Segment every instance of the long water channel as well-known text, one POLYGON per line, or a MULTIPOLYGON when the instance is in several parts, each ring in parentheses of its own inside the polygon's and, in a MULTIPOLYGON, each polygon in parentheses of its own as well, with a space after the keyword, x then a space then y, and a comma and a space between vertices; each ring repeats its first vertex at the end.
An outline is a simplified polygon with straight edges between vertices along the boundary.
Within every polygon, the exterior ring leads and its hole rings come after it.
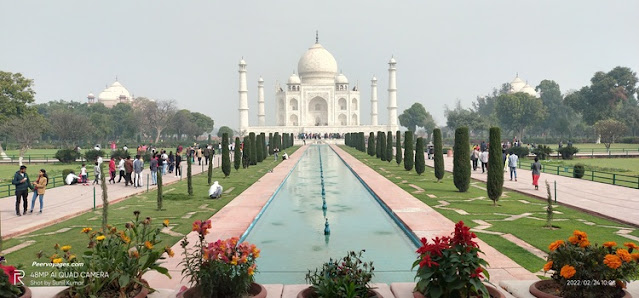
POLYGON ((373 282, 414 282, 414 272, 410 268, 416 257, 416 244, 384 209, 376 199, 328 145, 314 145, 308 148, 290 175, 283 183, 259 218, 245 236, 244 240, 257 245, 261 250, 256 277, 257 282, 265 284, 298 284, 305 283, 305 275, 309 269, 321 268, 322 264, 331 258, 335 259, 345 256, 348 251, 357 251, 365 249, 364 261, 373 261, 375 269, 373 282), (325 236, 325 219, 329 219, 330 235, 325 236), (324 188, 325 211, 323 207, 322 180, 324 188))

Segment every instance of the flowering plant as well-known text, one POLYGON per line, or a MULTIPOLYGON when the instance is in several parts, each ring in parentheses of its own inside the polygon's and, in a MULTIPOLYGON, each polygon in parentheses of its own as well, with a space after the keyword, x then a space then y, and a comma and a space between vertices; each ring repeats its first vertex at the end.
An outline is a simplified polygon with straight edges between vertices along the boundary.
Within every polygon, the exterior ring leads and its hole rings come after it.
POLYGON ((239 238, 235 237, 210 243, 205 240, 205 236, 211 227, 211 220, 203 221, 195 220, 192 231, 198 232, 199 240, 195 245, 194 249, 186 249, 189 243, 185 237, 180 244, 184 250, 184 258, 182 262, 184 266, 182 272, 185 277, 189 276, 189 282, 199 288, 200 293, 197 297, 221 298, 226 297, 240 297, 248 293, 254 280, 254 274, 256 270, 256 259, 260 256, 260 251, 255 245, 245 242, 239 243, 239 238))
MULTIPOLYGON (((72 246, 55 244, 54 248, 55 252, 48 257, 59 272, 56 276, 56 280, 64 280, 69 287, 65 297, 128 297, 127 294, 139 292, 149 286, 141 277, 148 271, 155 270, 170 277, 166 268, 160 266, 158 260, 165 259, 162 255, 165 251, 171 258, 174 254, 169 247, 160 248, 158 236, 162 226, 154 228, 151 225, 151 218, 140 219, 140 211, 134 211, 135 220, 125 224, 125 229, 119 230, 115 227, 107 225, 107 230, 94 231, 89 227, 83 228, 81 232, 88 238, 88 250, 78 257, 71 252, 72 246)), ((163 226, 168 226, 169 222, 165 219, 163 226)), ((38 253, 38 258, 43 257, 42 253, 38 253)))
POLYGON ((639 246, 631 242, 624 243, 624 247, 618 247, 616 242, 606 242, 601 246, 591 244, 586 233, 576 229, 567 241, 559 240, 550 243, 549 248, 548 261, 543 267, 544 272, 552 271, 552 279, 558 282, 562 297, 587 297, 589 293, 597 293, 597 297, 614 297, 619 294, 629 280, 638 277, 639 261, 639 246))
POLYGON ((317 269, 313 272, 309 271, 306 275, 306 280, 310 285, 317 297, 338 297, 342 298, 359 297, 369 297, 369 294, 372 289, 369 284, 373 276, 374 267, 372 262, 366 263, 361 260, 364 249, 358 253, 351 251, 344 258, 335 260, 331 259, 326 263, 324 263, 321 270, 317 269))
POLYGON ((455 230, 452 236, 437 237, 433 238, 430 244, 426 238, 421 239, 422 246, 416 251, 419 255, 417 259, 413 264, 413 268, 418 267, 416 275, 417 282, 415 290, 430 297, 466 297, 470 295, 479 295, 488 296, 488 291, 482 282, 483 274, 488 279, 489 275, 485 267, 489 264, 479 256, 480 250, 478 244, 472 240, 476 235, 470 232, 470 228, 464 225, 463 221, 459 221, 455 226, 455 230))
POLYGON ((4 256, 0 256, 0 297, 18 297, 24 293, 24 287, 22 286, 16 285, 16 267, 8 265, 3 264, 5 260, 4 256))

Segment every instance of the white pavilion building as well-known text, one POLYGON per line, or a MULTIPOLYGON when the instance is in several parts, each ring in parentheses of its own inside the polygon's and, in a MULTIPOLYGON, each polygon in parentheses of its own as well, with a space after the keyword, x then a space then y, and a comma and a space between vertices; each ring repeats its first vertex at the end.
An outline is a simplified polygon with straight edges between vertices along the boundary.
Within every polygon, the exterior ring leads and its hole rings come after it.
POLYGON ((539 97, 539 95, 533 87, 526 82, 519 78, 518 73, 515 78, 510 83, 510 87, 509 93, 515 93, 522 92, 537 97, 539 97))
POLYGON ((362 125, 360 109, 363 102, 358 87, 349 85, 349 81, 345 75, 338 72, 338 65, 334 56, 320 44, 316 37, 316 42, 299 58, 297 73, 293 73, 289 78, 285 87, 276 86, 275 98, 276 112, 275 118, 277 126, 265 126, 265 117, 264 80, 260 77, 258 81, 258 124, 253 126, 249 125, 247 80, 246 82, 247 64, 242 58, 239 64, 239 124, 240 134, 244 135, 250 132, 283 132, 296 134, 301 133, 333 133, 391 131, 395 132, 398 128, 396 85, 396 62, 394 58, 389 60, 388 115, 388 125, 378 125, 377 88, 377 80, 374 76, 371 81, 371 123, 367 125, 362 125))
MULTIPOLYGON (((107 108, 111 108, 117 104, 121 102, 126 103, 133 103, 133 98, 129 91, 119 82, 118 82, 116 77, 116 81, 101 92, 99 94, 97 98, 97 102, 103 103, 107 108)), ((87 97, 88 103, 91 104, 96 102, 96 98, 93 93, 89 93, 87 97)))

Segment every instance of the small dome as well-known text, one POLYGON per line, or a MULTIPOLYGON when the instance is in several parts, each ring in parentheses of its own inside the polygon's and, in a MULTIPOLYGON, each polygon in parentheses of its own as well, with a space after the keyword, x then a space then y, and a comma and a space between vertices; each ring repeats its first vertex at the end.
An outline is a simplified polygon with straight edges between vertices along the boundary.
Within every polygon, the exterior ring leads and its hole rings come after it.
POLYGON ((129 92, 123 85, 116 81, 112 85, 101 92, 98 96, 98 100, 102 102, 105 101, 114 101, 119 100, 121 96, 123 96, 128 99, 128 98, 132 98, 129 92))
POLYGON ((242 58, 239 63, 239 65, 246 65, 246 63, 244 59, 242 58))
POLYGON ((511 88, 511 92, 515 93, 517 92, 521 92, 521 88, 522 90, 526 85, 526 83, 517 76, 511 83, 510 81, 511 88))
POLYGON ((527 84, 522 88, 522 89, 517 92, 521 92, 526 93, 533 96, 537 96, 537 93, 535 89, 531 86, 527 84))
POLYGON ((316 43, 305 52, 298 62, 298 72, 301 77, 315 82, 324 83, 332 83, 337 73, 337 63, 333 55, 318 43, 316 43))
POLYGON ((372 81, 377 81, 377 79, 374 75, 371 80, 372 81))
POLYGON ((89 99, 95 99, 95 97, 93 93, 89 93, 87 97, 89 99))
POLYGON ((389 64, 396 64, 396 59, 395 61, 394 57, 392 57, 389 62, 389 64))
POLYGON ((260 76, 258 80, 258 82, 264 82, 263 78, 260 76))
POLYGON ((348 80, 347 77, 340 73, 339 75, 335 77, 335 83, 338 84, 348 84, 348 80))
POLYGON ((296 85, 301 83, 301 79, 300 78, 297 74, 293 73, 289 78, 288 80, 288 84, 294 84, 296 85))

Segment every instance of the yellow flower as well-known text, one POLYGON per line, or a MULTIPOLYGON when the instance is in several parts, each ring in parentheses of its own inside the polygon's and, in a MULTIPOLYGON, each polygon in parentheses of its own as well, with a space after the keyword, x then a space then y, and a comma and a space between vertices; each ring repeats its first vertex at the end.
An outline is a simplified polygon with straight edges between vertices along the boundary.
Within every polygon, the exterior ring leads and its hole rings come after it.
POLYGON ((621 249, 621 248, 616 250, 616 255, 621 259, 626 262, 631 262, 632 260, 632 258, 630 254, 626 249, 621 249))
POLYGON ((163 221, 163 225, 166 227, 170 226, 169 225, 169 221, 170 220, 166 219, 163 221))
POLYGON ((76 255, 71 254, 70 256, 69 254, 68 261, 70 261, 76 258, 76 255))
POLYGON ((547 272, 547 271, 551 270, 553 263, 553 261, 551 261, 547 262, 543 267, 543 270, 547 272))
POLYGON ((621 260, 618 256, 610 254, 609 254, 605 256, 604 260, 604 264, 608 266, 608 267, 612 269, 616 269, 620 267, 622 265, 622 261, 621 260))
POLYGON ((51 261, 55 264, 61 263, 63 259, 61 258, 56 258, 51 261))
POLYGON ((63 252, 66 252, 70 250, 71 248, 71 246, 69 245, 64 245, 66 246, 62 246, 61 249, 63 252))
POLYGON ((549 250, 552 251, 556 250, 558 247, 563 245, 566 243, 562 240, 557 240, 549 245, 549 250))
POLYGON ((255 271, 255 264, 251 265, 248 269, 248 273, 250 277, 251 276, 254 275, 255 271))
POLYGON ((603 243, 603 246, 606 247, 612 247, 617 246, 617 243, 613 241, 611 241, 603 243))
POLYGON ((238 261, 238 257, 237 256, 233 256, 231 261, 230 264, 235 265, 237 265, 238 261))
POLYGON ((82 229, 82 233, 88 233, 93 230, 91 229, 93 228, 88 227, 86 227, 82 229))
POLYGON ((174 252, 173 251, 170 247, 166 246, 165 245, 164 251, 169 255, 167 256, 172 257, 174 256, 174 252))
POLYGON ((145 241, 145 247, 150 250, 153 249, 153 244, 149 241, 145 241))
POLYGON ((575 268, 572 266, 568 265, 564 265, 561 269, 560 271, 560 275, 565 278, 568 279, 574 276, 576 272, 575 268))
POLYGON ((101 236, 98 236, 97 235, 96 240, 101 241, 105 239, 106 237, 103 235, 99 235, 101 236))

